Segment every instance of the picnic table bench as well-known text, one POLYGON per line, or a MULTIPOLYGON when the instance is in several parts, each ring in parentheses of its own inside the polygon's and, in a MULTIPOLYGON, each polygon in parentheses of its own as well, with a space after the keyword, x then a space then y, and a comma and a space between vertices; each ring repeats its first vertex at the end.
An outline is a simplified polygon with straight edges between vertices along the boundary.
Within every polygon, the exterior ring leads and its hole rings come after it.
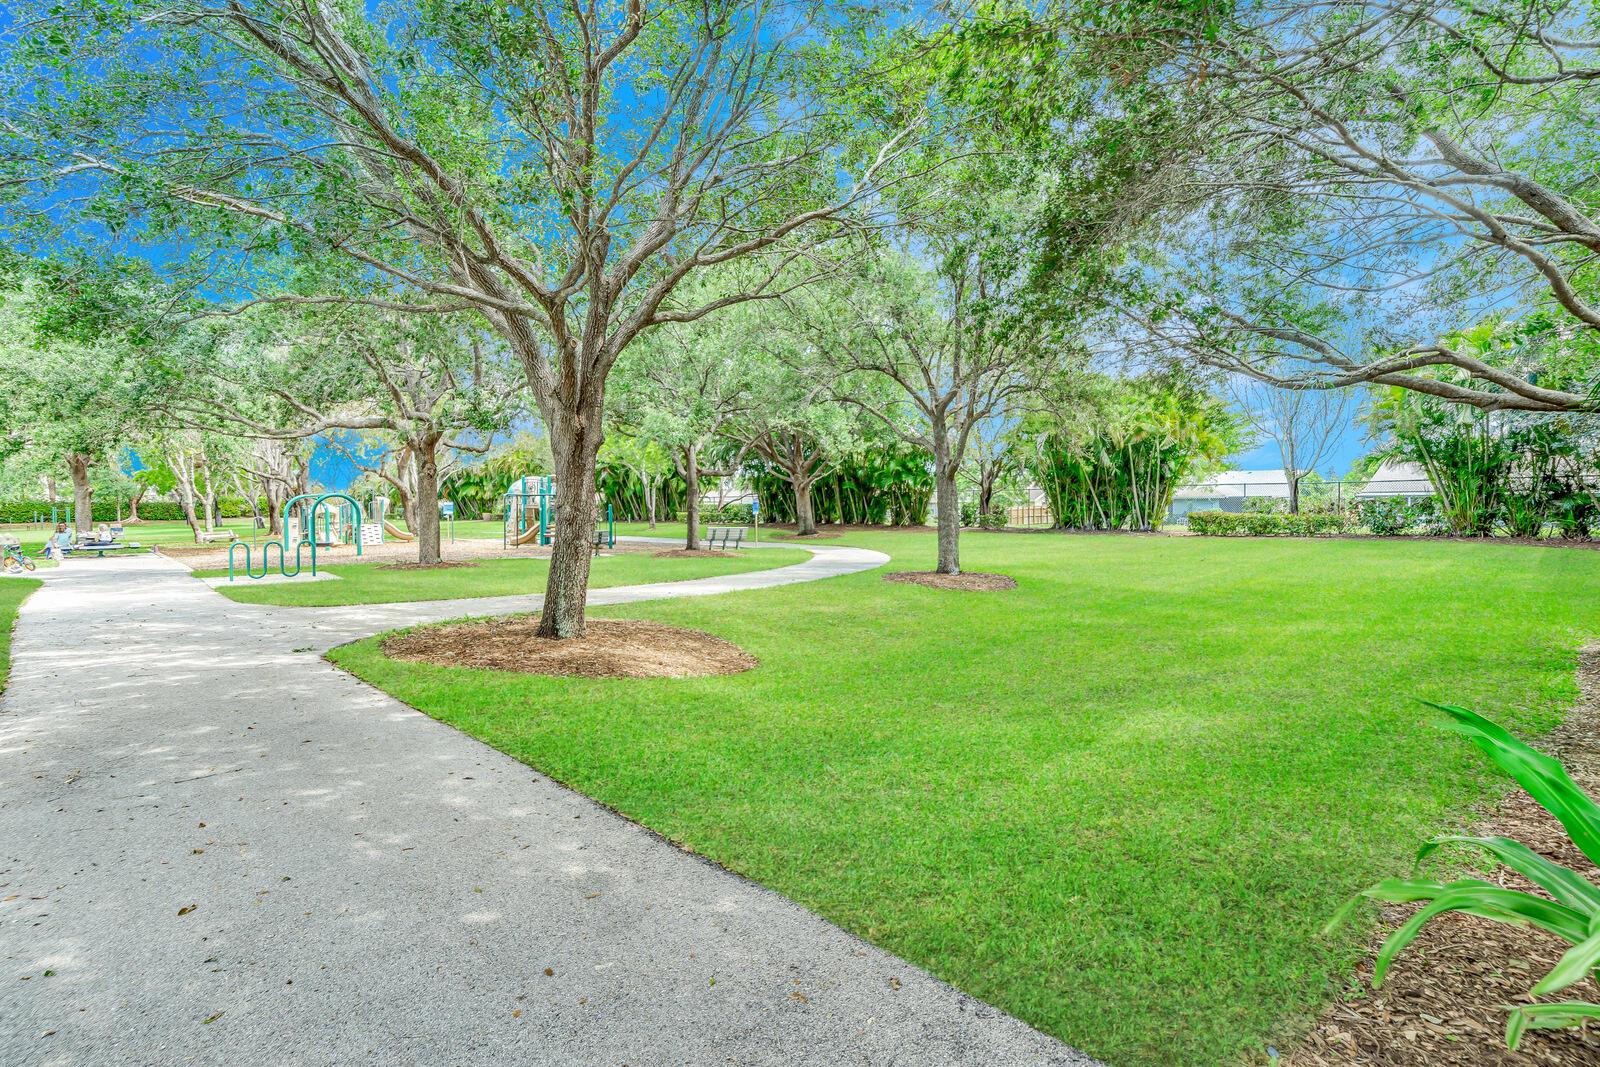
POLYGON ((92 553, 98 558, 103 558, 107 552, 116 553, 137 550, 143 547, 139 542, 120 542, 98 543, 87 542, 73 545, 63 551, 68 555, 74 555, 92 553))
POLYGON ((707 526, 707 542, 710 550, 740 548, 748 527, 731 527, 707 526))

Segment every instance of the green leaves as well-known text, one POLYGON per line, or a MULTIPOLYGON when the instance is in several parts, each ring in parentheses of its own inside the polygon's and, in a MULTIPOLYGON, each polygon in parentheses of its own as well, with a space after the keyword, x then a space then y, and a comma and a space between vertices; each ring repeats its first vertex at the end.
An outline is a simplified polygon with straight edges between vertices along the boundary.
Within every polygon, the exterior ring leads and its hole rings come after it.
POLYGON ((1490 720, 1458 706, 1424 702, 1448 714, 1453 720, 1446 728, 1467 736, 1499 766, 1512 775, 1525 791, 1561 822, 1576 846, 1593 862, 1600 863, 1600 807, 1579 788, 1558 761, 1533 749, 1490 720))
MULTIPOLYGON (((1516 841, 1500 837, 1446 835, 1429 840, 1417 853, 1419 864, 1445 844, 1463 844, 1482 849, 1551 895, 1550 899, 1470 878, 1444 883, 1421 878, 1388 878, 1364 890, 1329 921, 1327 931, 1346 921, 1362 898, 1392 903, 1428 902, 1382 944, 1375 962, 1373 985, 1380 986, 1397 955, 1437 916, 1454 911, 1512 924, 1528 923, 1562 938, 1574 945, 1548 974, 1530 989, 1532 996, 1556 992, 1591 976, 1600 966, 1600 886, 1516 841)), ((1512 775, 1528 794, 1562 823, 1575 843, 1592 861, 1600 854, 1600 807, 1570 777, 1558 761, 1532 748, 1492 721, 1459 706, 1425 702, 1450 716, 1444 728, 1468 737, 1497 765, 1512 775)), ((1506 1036, 1508 1047, 1515 1049, 1526 1029, 1575 1026, 1600 1015, 1600 1005, 1573 1003, 1517 1006, 1509 1012, 1506 1036)))
POLYGON ((1600 1019, 1600 1004, 1577 1002, 1565 1002, 1518 1006, 1510 1008, 1506 1036, 1508 1048, 1515 1050, 1519 1047, 1522 1035, 1527 1029, 1549 1029, 1579 1026, 1591 1019, 1600 1019))

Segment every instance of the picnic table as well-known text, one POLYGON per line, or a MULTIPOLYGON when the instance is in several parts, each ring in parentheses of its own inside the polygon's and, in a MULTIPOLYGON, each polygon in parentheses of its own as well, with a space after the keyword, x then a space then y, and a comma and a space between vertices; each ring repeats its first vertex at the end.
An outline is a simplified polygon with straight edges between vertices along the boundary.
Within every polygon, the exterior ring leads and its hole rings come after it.
POLYGON ((139 542, 85 542, 77 544, 65 549, 65 554, 72 555, 83 553, 94 553, 97 558, 104 558, 106 552, 116 553, 137 550, 143 547, 139 542))

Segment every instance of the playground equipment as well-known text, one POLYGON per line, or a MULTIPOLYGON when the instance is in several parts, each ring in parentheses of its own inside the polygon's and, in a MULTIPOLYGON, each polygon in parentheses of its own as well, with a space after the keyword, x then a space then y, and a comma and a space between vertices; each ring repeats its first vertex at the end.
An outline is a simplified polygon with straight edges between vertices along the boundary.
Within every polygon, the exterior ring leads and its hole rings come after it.
POLYGON ((504 510, 503 547, 534 543, 547 546, 550 542, 556 499, 556 483, 552 477, 523 477, 510 485, 504 496, 504 510))
POLYGON ((251 545, 236 541, 229 549, 229 582, 236 579, 236 551, 244 549, 244 574, 251 579, 265 578, 270 571, 272 548, 278 548, 278 573, 285 577, 295 577, 302 571, 302 554, 309 548, 310 575, 316 577, 318 547, 330 548, 340 544, 354 544, 357 556, 361 556, 364 543, 370 543, 363 525, 361 508, 354 498, 344 493, 307 494, 293 496, 283 507, 283 541, 270 540, 261 545, 260 574, 254 570, 251 545), (287 557, 292 546, 294 553, 294 570, 287 569, 287 557))
MULTIPOLYGON (((555 478, 540 476, 523 478, 511 484, 504 496, 503 547, 531 544, 545 546, 551 544, 557 496, 555 478)), ((605 524, 603 528, 597 524, 593 541, 595 549, 615 547, 614 516, 608 503, 605 508, 605 524)))
POLYGON ((388 499, 376 496, 370 503, 369 517, 377 520, 372 525, 378 528, 377 541, 368 543, 381 543, 383 533, 401 541, 415 541, 415 535, 400 529, 387 519, 387 514, 388 499))

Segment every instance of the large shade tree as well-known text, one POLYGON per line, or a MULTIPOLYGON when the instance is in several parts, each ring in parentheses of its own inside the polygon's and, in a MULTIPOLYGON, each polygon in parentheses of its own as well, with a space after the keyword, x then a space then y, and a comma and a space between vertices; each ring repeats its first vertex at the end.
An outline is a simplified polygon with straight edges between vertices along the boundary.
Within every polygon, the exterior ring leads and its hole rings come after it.
MULTIPOLYGON (((203 271, 212 290, 224 276, 236 289, 258 276, 261 251, 346 258, 368 273, 362 301, 412 315, 472 309, 498 332, 518 361, 549 433, 561 493, 541 633, 551 638, 581 635, 606 378, 622 353, 643 331, 758 297, 806 249, 863 220, 876 190, 899 170, 917 114, 885 138, 874 124, 864 138, 852 118, 872 89, 870 49, 830 47, 830 37, 872 17, 870 5, 772 5, 756 0, 606 0, 597 4, 459 5, 430 0, 377 14, 320 0, 298 3, 117 0, 92 20, 42 0, 15 10, 7 40, 0 178, 24 206, 12 219, 62 221, 79 241, 105 241, 108 227, 167 247, 176 240, 198 254, 166 258, 203 271), (696 273, 740 260, 764 262, 749 288, 702 303, 677 297, 696 273)), ((351 297, 300 291, 280 298, 310 301, 351 297)))
POLYGON ((1285 4, 1163 10, 1166 20, 1121 22, 1107 38, 1110 54, 1126 47, 1159 58, 1163 72, 1207 101, 1210 150, 1186 178, 1182 200, 1201 205, 1150 248, 1151 299, 1128 306, 1156 347, 1290 389, 1319 390, 1367 383, 1396 386, 1489 410, 1564 411, 1600 408, 1600 209, 1592 177, 1600 160, 1593 132, 1600 123, 1600 27, 1594 5, 1515 0, 1462 4, 1438 0, 1412 0, 1361 7, 1298 0, 1285 4), (1519 322, 1523 338, 1513 358, 1487 357, 1453 341, 1489 313, 1519 322))

